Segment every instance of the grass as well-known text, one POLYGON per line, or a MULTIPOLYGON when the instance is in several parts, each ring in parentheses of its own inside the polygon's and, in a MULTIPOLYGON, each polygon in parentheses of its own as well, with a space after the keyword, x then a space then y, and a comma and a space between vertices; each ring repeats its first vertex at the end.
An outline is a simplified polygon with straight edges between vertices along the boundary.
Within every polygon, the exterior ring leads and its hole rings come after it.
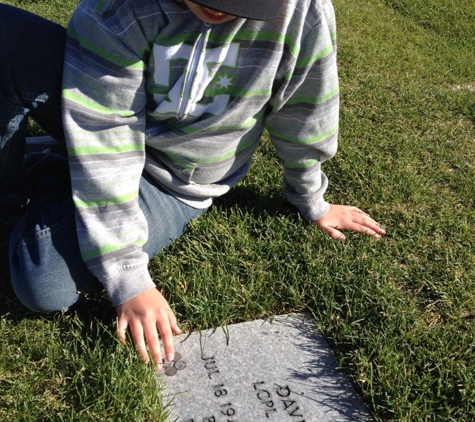
MULTIPOLYGON (((324 166, 331 182, 327 198, 333 202, 354 204, 369 212, 386 227, 389 236, 378 242, 361 235, 349 234, 346 243, 337 243, 302 221, 281 198, 278 158, 266 138, 258 151, 249 176, 231 193, 217 201, 208 214, 193 223, 186 234, 152 262, 150 268, 156 282, 173 305, 185 330, 199 329, 293 311, 309 311, 377 421, 475 421, 475 261, 475 191, 474 187, 475 139, 475 11, 471 1, 335 0, 339 31, 339 60, 342 96, 340 149, 336 158, 324 166)), ((27 313, 18 303, 6 281, 0 293, 0 335, 2 339, 0 362, 0 419, 11 421, 46 420, 164 420, 153 373, 138 361, 133 350, 119 346, 113 336, 114 311, 105 297, 92 298, 88 306, 69 314, 47 317, 27 313)), ((14 3, 65 25, 75 1, 10 0, 14 3)))

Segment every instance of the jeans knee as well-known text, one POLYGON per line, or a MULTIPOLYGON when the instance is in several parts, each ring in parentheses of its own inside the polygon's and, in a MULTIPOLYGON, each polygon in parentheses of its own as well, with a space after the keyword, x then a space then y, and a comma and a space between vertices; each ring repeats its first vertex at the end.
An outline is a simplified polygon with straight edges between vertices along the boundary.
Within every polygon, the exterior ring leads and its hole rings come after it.
POLYGON ((16 226, 11 238, 9 248, 10 275, 13 288, 18 298, 25 306, 33 311, 41 313, 49 313, 61 311, 71 308, 78 300, 82 296, 80 292, 86 292, 93 286, 99 284, 85 266, 78 251, 75 247, 74 227, 69 227, 68 218, 60 220, 57 225, 28 233, 22 226, 28 218, 28 211, 16 226))
POLYGON ((47 314, 66 310, 72 307, 79 299, 79 292, 67 287, 56 286, 53 288, 49 288, 33 280, 26 278, 20 279, 12 275, 11 279, 13 288, 17 297, 23 305, 34 312, 47 314))

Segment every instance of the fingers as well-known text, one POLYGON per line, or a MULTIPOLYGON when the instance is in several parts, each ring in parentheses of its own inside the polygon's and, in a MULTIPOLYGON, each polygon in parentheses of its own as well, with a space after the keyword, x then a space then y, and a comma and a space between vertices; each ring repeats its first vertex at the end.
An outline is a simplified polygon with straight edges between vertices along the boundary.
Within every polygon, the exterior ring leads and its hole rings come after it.
POLYGON ((136 350, 139 355, 144 363, 148 363, 150 359, 144 337, 144 333, 143 328, 141 324, 133 323, 129 327, 134 345, 135 345, 136 350))
POLYGON ((145 333, 142 325, 131 321, 130 326, 125 318, 118 318, 117 323, 117 335, 119 340, 122 344, 126 344, 127 330, 130 331, 132 341, 138 354, 146 364, 150 361, 149 350, 154 362, 161 362, 160 347, 158 337, 155 329, 155 337, 153 332, 148 331, 145 333))
POLYGON ((164 297, 155 289, 151 289, 122 304, 117 307, 118 316, 117 325, 117 332, 120 342, 125 343, 127 330, 129 330, 137 352, 144 362, 149 362, 151 357, 157 370, 161 370, 162 366, 162 358, 160 338, 161 337, 166 361, 171 361, 174 357, 173 334, 177 334, 181 332, 178 326, 176 318, 164 297))
POLYGON ((331 205, 328 213, 316 220, 316 225, 334 239, 341 240, 345 240, 345 237, 341 231, 350 230, 355 232, 364 233, 379 239, 386 234, 385 230, 381 228, 380 224, 371 218, 370 215, 364 212, 358 208, 353 206, 331 205))
POLYGON ((386 233, 381 227, 370 215, 355 207, 347 207, 345 211, 349 214, 345 216, 345 229, 367 234, 377 238, 379 238, 386 233))
POLYGON ((369 214, 368 214, 360 209, 356 207, 352 206, 351 206, 349 207, 348 208, 348 209, 356 213, 364 215, 369 217, 369 214))
POLYGON ((367 234, 377 238, 379 238, 386 233, 377 222, 370 217, 367 214, 363 216, 354 217, 348 222, 347 229, 353 231, 367 234))
MULTIPOLYGON (((148 325, 144 327, 144 334, 150 355, 152 359, 157 370, 161 370, 162 361, 162 357, 160 347, 160 343, 157 331, 157 327, 153 325, 148 325)), ((173 343, 172 345, 172 355, 173 353, 173 343)), ((165 349, 165 357, 167 352, 165 349)), ((143 335, 142 338, 143 341, 143 335)))
POLYGON ((170 328, 166 329, 166 324, 163 326, 158 323, 149 323, 138 321, 129 323, 128 328, 126 323, 119 322, 117 332, 119 340, 122 344, 126 344, 126 337, 127 329, 130 331, 132 341, 138 354, 144 363, 149 363, 151 358, 154 363, 157 370, 161 370, 162 363, 162 359, 160 339, 158 333, 161 335, 164 347, 165 359, 170 361, 173 360, 174 350, 172 332, 170 328))
POLYGON ((327 227, 320 227, 320 229, 329 235, 329 236, 335 240, 339 240, 342 241, 346 240, 346 238, 344 234, 337 229, 333 227, 329 226, 325 226, 327 227))
POLYGON ((117 319, 117 335, 119 340, 122 344, 126 344, 127 323, 126 320, 118 318, 117 319))
POLYGON ((178 325, 177 319, 172 310, 170 309, 168 309, 169 313, 168 315, 170 324, 173 334, 180 334, 181 332, 181 330, 178 325))
POLYGON ((172 361, 174 357, 174 351, 173 338, 172 331, 168 320, 164 327, 159 324, 161 323, 157 323, 157 328, 155 331, 159 330, 162 339, 165 356, 166 361, 172 361))

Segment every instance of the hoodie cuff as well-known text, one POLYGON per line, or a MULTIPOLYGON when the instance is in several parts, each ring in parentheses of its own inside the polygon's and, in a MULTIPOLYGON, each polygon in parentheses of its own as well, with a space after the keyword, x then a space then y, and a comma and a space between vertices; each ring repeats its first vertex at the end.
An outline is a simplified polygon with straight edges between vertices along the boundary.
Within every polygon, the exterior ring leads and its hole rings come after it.
POLYGON ((318 199, 320 200, 314 201, 304 205, 298 206, 300 213, 303 219, 307 221, 315 221, 327 213, 330 209, 330 204, 322 198, 318 199))
POLYGON ((102 282, 107 294, 115 307, 137 296, 147 290, 156 286, 151 278, 146 265, 125 269, 119 272, 114 276, 102 282))

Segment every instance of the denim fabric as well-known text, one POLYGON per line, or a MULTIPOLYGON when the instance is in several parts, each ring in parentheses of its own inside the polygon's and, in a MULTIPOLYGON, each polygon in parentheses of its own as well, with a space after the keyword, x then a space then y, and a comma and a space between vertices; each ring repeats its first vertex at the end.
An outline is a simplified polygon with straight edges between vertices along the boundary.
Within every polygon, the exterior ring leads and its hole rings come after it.
MULTIPOLYGON (((68 162, 65 150, 60 106, 61 77, 65 31, 62 27, 16 8, 0 4, 0 224, 15 224, 9 244, 10 275, 14 290, 24 305, 37 312, 52 312, 70 308, 87 290, 96 289, 101 286, 88 270, 80 256, 75 225, 75 212, 71 194, 68 162), (58 148, 37 149, 25 155, 25 129, 28 116, 33 119, 58 142, 58 148)), ((201 214, 205 210, 195 209, 185 204, 155 185, 146 177, 142 177, 140 184, 140 206, 146 217, 149 229, 149 238, 143 249, 151 258, 183 233, 189 221, 201 214)))
MULTIPOLYGON (((51 312, 69 308, 80 298, 81 294, 98 288, 98 282, 87 269, 81 258, 76 234, 74 208, 69 189, 53 181, 44 170, 36 180, 40 180, 38 190, 42 192, 42 196, 32 199, 25 213, 16 227, 10 241, 10 258, 11 278, 15 292, 24 305, 37 312, 51 312)), ((151 258, 183 233, 189 221, 205 211, 190 207, 151 183, 146 177, 141 177, 139 203, 147 219, 149 230, 149 238, 143 248, 151 258)), ((53 165, 56 169, 56 177, 62 171, 67 171, 67 161, 62 157, 49 153, 44 158, 43 164, 53 165), (57 162, 62 159, 63 165, 57 162)), ((67 177, 57 177, 57 180, 63 180, 67 177)))
POLYGON ((13 224, 18 218, 27 199, 27 183, 23 159, 24 153, 24 133, 29 115, 38 122, 48 133, 59 141, 64 142, 60 111, 61 101, 61 78, 65 33, 64 28, 32 14, 6 5, 0 5, 0 224, 13 224))

